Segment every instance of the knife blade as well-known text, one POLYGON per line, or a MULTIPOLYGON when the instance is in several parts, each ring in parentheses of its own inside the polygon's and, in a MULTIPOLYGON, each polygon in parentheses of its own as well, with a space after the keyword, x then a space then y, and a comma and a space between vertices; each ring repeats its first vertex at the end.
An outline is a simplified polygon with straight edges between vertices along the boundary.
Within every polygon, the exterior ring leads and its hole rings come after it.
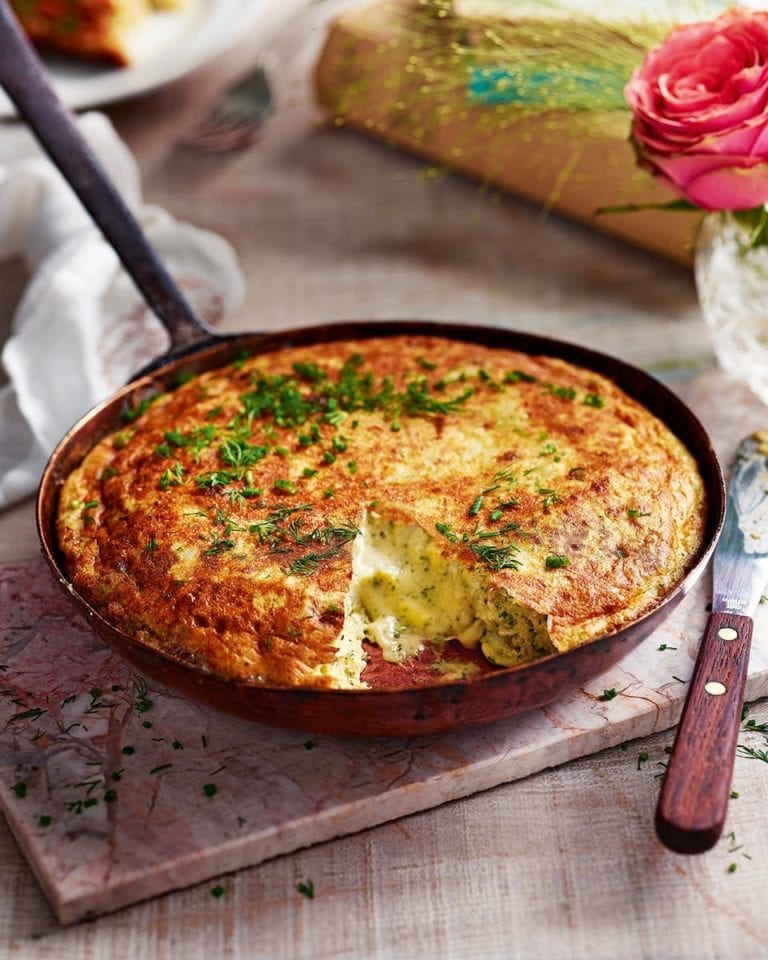
POLYGON ((656 831, 665 846, 679 853, 701 853, 713 847, 722 833, 726 816, 743 703, 753 625, 752 618, 768 580, 768 431, 759 431, 745 438, 740 444, 731 470, 724 526, 713 557, 713 605, 701 643, 657 807, 656 831))

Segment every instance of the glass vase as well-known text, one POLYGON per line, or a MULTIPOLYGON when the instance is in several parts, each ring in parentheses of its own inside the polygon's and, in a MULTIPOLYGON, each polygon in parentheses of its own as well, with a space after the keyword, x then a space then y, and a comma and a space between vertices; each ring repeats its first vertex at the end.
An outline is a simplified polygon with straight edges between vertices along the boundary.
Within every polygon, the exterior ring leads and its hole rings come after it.
POLYGON ((695 278, 701 310, 709 328, 716 357, 722 367, 745 382, 764 402, 768 403, 768 245, 750 246, 748 231, 727 212, 708 214, 702 222, 698 235, 695 256, 695 278))

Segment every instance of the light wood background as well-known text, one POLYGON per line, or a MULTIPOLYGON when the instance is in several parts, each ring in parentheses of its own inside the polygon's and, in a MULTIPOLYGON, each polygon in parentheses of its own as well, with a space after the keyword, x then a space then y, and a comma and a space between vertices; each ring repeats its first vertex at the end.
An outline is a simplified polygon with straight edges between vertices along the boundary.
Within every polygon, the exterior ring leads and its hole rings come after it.
MULTIPOLYGON (((225 894, 215 898, 208 883, 69 929, 59 928, 7 829, 0 824, 0 956, 31 960, 124 960, 239 958, 510 958, 550 960, 638 958, 700 959, 768 957, 768 764, 746 758, 737 760, 728 834, 708 856, 678 857, 660 848, 652 829, 658 772, 672 735, 665 733, 440 808, 219 879, 225 894), (301 897, 295 885, 311 878, 316 898, 301 897)), ((255 63, 260 38, 246 38, 232 54, 166 90, 107 111, 140 160, 146 197, 189 221, 218 231, 235 244, 248 280, 248 297, 231 328, 271 329, 331 319, 408 317, 443 318, 546 332, 593 345, 650 368, 681 385, 713 364, 690 274, 513 200, 486 193, 459 178, 428 176, 421 164, 362 138, 318 124, 295 71, 285 70, 312 31, 306 19, 293 24, 268 54, 281 69, 281 107, 252 146, 241 152, 207 156, 177 143, 225 86, 255 63)), ((33 556, 37 551, 31 501, 0 514, 0 561, 33 556)), ((0 266, 0 329, 6 330, 26 278, 19 264, 0 266)), ((757 706, 751 716, 768 721, 768 707, 757 706)))

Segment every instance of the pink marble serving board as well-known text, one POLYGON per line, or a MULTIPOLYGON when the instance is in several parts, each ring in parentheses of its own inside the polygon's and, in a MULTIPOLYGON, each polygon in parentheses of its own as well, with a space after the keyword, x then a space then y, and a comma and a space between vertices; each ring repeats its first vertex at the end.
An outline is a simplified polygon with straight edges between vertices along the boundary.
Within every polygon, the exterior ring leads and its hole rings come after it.
MULTIPOLYGON (((551 706, 483 728, 424 738, 362 740, 280 731, 216 713, 152 682, 145 686, 126 663, 94 637, 39 560, 0 568, 0 804, 58 918, 65 923, 106 912, 303 847, 425 809, 673 725, 678 718, 706 615, 709 587, 706 577, 660 629, 614 669, 551 706), (604 689, 616 689, 613 700, 599 699, 604 689)), ((750 399, 714 404, 711 381, 698 399, 695 389, 689 399, 707 423, 722 454, 729 458, 740 435, 761 423, 767 411, 750 399)), ((759 608, 746 699, 752 700, 768 695, 768 646, 759 642, 768 625, 768 605, 759 608)))

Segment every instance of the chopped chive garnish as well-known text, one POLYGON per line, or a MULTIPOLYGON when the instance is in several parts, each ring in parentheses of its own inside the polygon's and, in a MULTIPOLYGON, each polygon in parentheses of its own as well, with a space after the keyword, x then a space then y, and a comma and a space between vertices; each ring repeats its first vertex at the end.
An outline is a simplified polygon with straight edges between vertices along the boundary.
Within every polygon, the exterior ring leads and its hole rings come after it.
POLYGON ((468 512, 468 516, 472 517, 477 516, 482 508, 484 500, 483 496, 481 495, 476 497, 470 506, 468 512))

